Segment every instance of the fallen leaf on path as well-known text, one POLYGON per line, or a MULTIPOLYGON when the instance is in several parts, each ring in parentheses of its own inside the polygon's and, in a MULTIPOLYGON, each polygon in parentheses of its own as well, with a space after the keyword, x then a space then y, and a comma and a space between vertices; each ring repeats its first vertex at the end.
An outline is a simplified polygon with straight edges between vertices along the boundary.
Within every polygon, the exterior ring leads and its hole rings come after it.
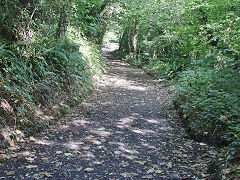
POLYGON ((13 140, 9 142, 10 146, 13 147, 17 146, 17 142, 14 140, 13 140))
POLYGON ((99 141, 95 140, 93 143, 97 145, 103 144, 99 141))
POLYGON ((152 168, 150 169, 145 173, 149 174, 155 172, 155 170, 156 169, 152 168))
POLYGON ((170 136, 176 136, 174 134, 170 133, 167 134, 170 136))
POLYGON ((160 174, 164 172, 164 170, 156 170, 155 173, 160 174))
POLYGON ((78 155, 82 153, 80 152, 76 150, 76 151, 73 152, 74 155, 78 155))
POLYGON ((15 134, 19 134, 18 135, 22 133, 21 131, 17 129, 15 132, 17 133, 15 134))
POLYGON ((30 162, 34 161, 34 158, 28 157, 30 158, 25 158, 26 160, 30 162))
POLYGON ((27 167, 26 165, 26 169, 38 168, 37 167, 39 166, 35 165, 28 165, 27 167))
POLYGON ((137 163, 141 165, 143 165, 147 162, 145 161, 134 161, 137 163))
POLYGON ((95 169, 93 168, 87 168, 83 170, 85 171, 84 172, 90 173, 91 172, 95 169))
POLYGON ((15 175, 15 172, 13 171, 9 171, 8 173, 7 171, 7 176, 15 175))
POLYGON ((65 156, 73 156, 73 154, 69 153, 64 153, 65 156))
POLYGON ((29 140, 35 142, 37 140, 32 136, 30 136, 29 140))
POLYGON ((121 173, 121 177, 122 175, 124 178, 136 176, 138 175, 135 173, 121 173))
POLYGON ((56 151, 56 155, 57 153, 58 155, 63 153, 63 151, 56 151))
POLYGON ((81 148, 85 150, 91 149, 89 148, 91 147, 86 146, 81 148))
POLYGON ((100 128, 96 130, 100 131, 104 131, 106 129, 104 128, 100 128))

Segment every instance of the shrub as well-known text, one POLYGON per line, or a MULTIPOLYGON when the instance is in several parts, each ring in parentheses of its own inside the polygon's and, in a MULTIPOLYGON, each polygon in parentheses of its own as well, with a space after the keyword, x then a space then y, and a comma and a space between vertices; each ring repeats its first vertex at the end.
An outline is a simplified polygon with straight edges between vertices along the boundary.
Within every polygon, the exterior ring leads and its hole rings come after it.
POLYGON ((184 70, 189 66, 190 62, 188 59, 182 58, 159 58, 157 59, 151 59, 148 65, 147 66, 148 69, 150 69, 150 71, 154 71, 159 74, 164 75, 164 76, 172 79, 177 77, 178 73, 184 70))
POLYGON ((223 150, 222 154, 224 154, 224 161, 227 163, 235 163, 240 161, 240 141, 239 143, 240 136, 240 108, 239 110, 240 102, 240 80, 239 71, 228 68, 220 69, 200 68, 195 69, 182 72, 180 78, 179 83, 176 89, 174 99, 176 106, 182 117, 182 118, 192 133, 199 137, 212 137, 216 140, 221 140, 218 143, 224 142, 226 146, 223 150))

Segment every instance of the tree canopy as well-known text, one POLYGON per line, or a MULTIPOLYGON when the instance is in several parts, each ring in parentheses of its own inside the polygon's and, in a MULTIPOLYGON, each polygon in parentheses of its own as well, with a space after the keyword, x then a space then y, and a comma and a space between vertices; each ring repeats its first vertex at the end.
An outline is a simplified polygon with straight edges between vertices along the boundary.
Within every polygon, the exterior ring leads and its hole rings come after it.
POLYGON ((225 0, 211 1, 194 0, 188 1, 180 1, 176 0, 172 1, 164 0, 160 1, 156 0, 152 1, 121 1, 118 5, 121 10, 119 10, 115 13, 118 24, 122 30, 121 33, 120 42, 121 48, 136 57, 146 59, 159 57, 166 58, 187 57, 185 58, 199 59, 209 54, 213 53, 231 58, 234 58, 235 62, 237 62, 239 58, 239 25, 240 5, 238 1, 233 0, 229 1, 225 0))

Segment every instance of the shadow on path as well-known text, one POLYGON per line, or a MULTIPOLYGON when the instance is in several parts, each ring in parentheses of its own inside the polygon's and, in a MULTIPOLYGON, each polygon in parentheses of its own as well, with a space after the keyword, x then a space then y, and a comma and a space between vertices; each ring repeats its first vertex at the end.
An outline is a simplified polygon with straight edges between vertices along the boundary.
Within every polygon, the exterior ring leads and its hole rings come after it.
POLYGON ((206 162, 210 160, 215 153, 213 149, 202 143, 198 143, 185 138, 185 133, 174 118, 173 111, 169 108, 173 86, 165 82, 158 84, 141 70, 113 57, 109 53, 112 49, 105 46, 105 54, 109 59, 108 64, 109 72, 103 75, 97 86, 96 91, 67 117, 62 120, 57 126, 42 133, 35 143, 30 144, 19 152, 18 157, 7 162, 0 164, 0 178, 5 179, 102 179, 182 179, 202 179, 207 178, 206 170, 207 166, 206 162))

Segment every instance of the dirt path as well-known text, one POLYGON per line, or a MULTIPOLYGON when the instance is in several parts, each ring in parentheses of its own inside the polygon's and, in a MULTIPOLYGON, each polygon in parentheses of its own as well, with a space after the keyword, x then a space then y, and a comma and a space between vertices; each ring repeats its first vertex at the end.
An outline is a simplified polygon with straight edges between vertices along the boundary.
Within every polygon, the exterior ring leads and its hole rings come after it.
POLYGON ((98 83, 96 91, 73 112, 67 117, 62 120, 60 124, 44 132, 33 142, 20 149, 17 157, 11 158, 10 160, 1 162, 0 167, 0 179, 101 179, 103 180, 110 179, 203 179, 207 177, 206 170, 206 163, 215 153, 213 149, 202 143, 198 143, 185 138, 186 135, 173 116, 173 112, 169 107, 173 86, 164 81, 163 82, 155 81, 141 70, 134 67, 122 61, 115 59, 107 54, 109 59, 108 64, 110 72, 104 75, 98 83))

